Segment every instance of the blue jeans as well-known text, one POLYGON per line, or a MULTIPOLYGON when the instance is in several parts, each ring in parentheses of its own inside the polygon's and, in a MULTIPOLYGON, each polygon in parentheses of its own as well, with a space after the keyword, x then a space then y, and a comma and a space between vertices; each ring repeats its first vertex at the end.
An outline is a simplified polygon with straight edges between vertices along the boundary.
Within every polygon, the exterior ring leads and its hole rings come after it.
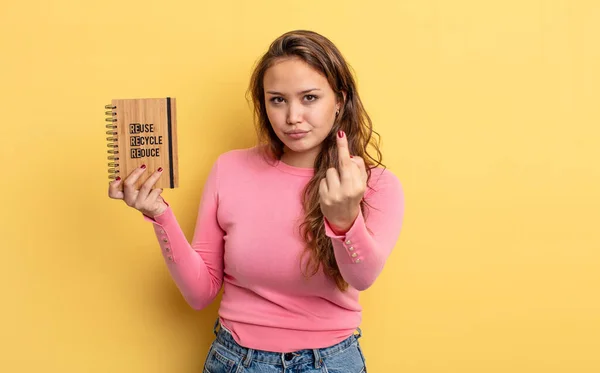
POLYGON ((257 350, 243 347, 236 342, 228 330, 222 327, 217 332, 218 319, 214 330, 216 338, 210 346, 204 366, 203 373, 335 373, 360 373, 367 372, 363 353, 358 341, 361 336, 360 328, 357 329, 359 334, 351 336, 339 343, 326 348, 301 350, 289 353, 282 353, 257 350))

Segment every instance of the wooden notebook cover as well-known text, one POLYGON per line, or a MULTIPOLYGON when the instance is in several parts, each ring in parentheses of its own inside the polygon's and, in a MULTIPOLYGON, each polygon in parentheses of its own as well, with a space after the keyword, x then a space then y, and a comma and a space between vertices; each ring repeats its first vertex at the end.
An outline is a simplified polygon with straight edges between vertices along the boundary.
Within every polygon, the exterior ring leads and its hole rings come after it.
POLYGON ((136 168, 145 163, 147 169, 138 180, 135 186, 139 189, 151 174, 160 167, 163 167, 162 175, 154 186, 156 188, 175 188, 179 187, 176 105, 176 98, 164 98, 114 99, 104 108, 112 110, 104 112, 107 116, 106 121, 110 122, 107 126, 109 152, 109 178, 113 179, 119 175, 123 181, 136 168))

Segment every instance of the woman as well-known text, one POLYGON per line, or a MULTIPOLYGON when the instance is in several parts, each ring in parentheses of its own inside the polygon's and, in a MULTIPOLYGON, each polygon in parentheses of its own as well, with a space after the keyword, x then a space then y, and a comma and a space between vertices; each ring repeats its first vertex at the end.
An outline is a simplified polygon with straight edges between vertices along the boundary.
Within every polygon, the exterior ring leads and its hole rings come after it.
POLYGON ((140 211, 153 226, 167 266, 181 293, 193 308, 202 309, 212 302, 223 285, 224 291, 215 328, 216 339, 212 344, 205 363, 205 372, 331 372, 358 373, 366 370, 364 356, 359 345, 361 313, 359 292, 370 287, 380 273, 399 236, 404 212, 404 197, 399 179, 381 165, 381 153, 372 138, 372 125, 358 95, 355 82, 341 53, 328 39, 314 32, 300 30, 287 33, 276 39, 257 65, 251 79, 249 91, 253 99, 259 142, 256 147, 232 150, 220 155, 214 163, 204 187, 192 243, 188 242, 171 209, 153 186, 163 170, 148 170, 143 166, 133 171, 125 180, 117 179, 109 185, 109 195, 140 211), (149 178, 138 191, 132 185, 142 176, 149 178), (377 159, 366 151, 369 144, 375 149, 377 159))

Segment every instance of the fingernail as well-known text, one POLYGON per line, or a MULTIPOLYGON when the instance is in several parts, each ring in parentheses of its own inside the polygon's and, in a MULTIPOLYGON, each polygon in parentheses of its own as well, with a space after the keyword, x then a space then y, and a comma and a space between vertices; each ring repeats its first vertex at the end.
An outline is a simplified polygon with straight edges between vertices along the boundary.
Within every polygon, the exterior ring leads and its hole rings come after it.
POLYGON ((146 167, 145 163, 144 165, 143 163, 140 167, 143 169, 147 168, 146 167))
POLYGON ((122 180, 121 179, 118 175, 115 180, 118 181, 122 180))
POLYGON ((351 156, 350 154, 350 158, 353 158, 352 154, 351 156))
POLYGON ((343 137, 343 131, 339 130, 341 131, 338 131, 338 137, 341 138, 343 137))
POLYGON ((162 172, 163 168, 162 170, 162 167, 159 167, 158 170, 158 172, 162 172))

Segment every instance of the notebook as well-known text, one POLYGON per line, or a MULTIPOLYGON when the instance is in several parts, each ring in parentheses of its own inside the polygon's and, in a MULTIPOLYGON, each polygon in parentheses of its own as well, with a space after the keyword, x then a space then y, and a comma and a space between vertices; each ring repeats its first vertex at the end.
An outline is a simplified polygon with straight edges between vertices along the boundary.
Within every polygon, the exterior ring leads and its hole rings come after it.
POLYGON ((108 148, 109 179, 114 180, 118 175, 124 180, 136 168, 145 163, 147 169, 135 184, 138 189, 156 169, 163 167, 162 175, 153 188, 175 188, 179 187, 177 135, 176 106, 176 99, 171 97, 163 98, 145 98, 113 99, 110 105, 105 106, 106 121, 108 148))

